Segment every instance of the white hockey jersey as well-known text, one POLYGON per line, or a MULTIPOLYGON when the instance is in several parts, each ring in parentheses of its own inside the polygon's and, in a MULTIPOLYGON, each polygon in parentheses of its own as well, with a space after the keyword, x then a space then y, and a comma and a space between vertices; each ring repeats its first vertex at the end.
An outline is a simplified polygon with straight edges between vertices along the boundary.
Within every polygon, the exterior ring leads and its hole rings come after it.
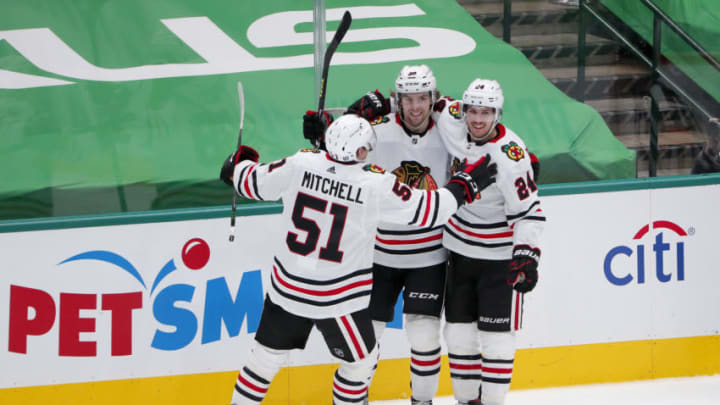
MULTIPOLYGON (((447 184, 450 165, 450 156, 441 139, 436 126, 432 120, 426 133, 422 135, 408 135, 403 128, 400 118, 394 112, 372 122, 377 137, 377 145, 366 160, 376 164, 395 174, 400 182, 419 189, 434 190, 447 184)), ((388 222, 380 222, 375 244, 375 263, 394 268, 418 268, 443 263, 447 258, 447 251, 442 245, 443 222, 434 221, 426 229, 388 222)))
POLYGON ((244 197, 259 200, 283 200, 283 219, 282 240, 276 249, 269 290, 270 300, 296 315, 317 319, 336 317, 368 307, 372 283, 373 248, 378 222, 383 221, 425 227, 435 223, 443 223, 457 210, 457 200, 447 189, 429 190, 415 190, 397 181, 395 176, 372 164, 358 163, 340 163, 332 160, 325 152, 309 149, 270 164, 259 164, 249 161, 239 162, 234 171, 235 189, 244 197))
POLYGON ((461 117, 462 102, 444 99, 445 105, 437 108, 433 115, 446 146, 453 158, 453 171, 465 160, 473 162, 489 153, 492 161, 497 164, 496 182, 481 192, 481 199, 461 207, 445 226, 442 244, 450 250, 468 257, 493 260, 504 260, 512 258, 513 246, 526 245, 537 249, 546 218, 541 209, 528 151, 524 143, 520 137, 502 124, 498 124, 499 135, 495 139, 480 145, 470 141, 465 122, 461 117))

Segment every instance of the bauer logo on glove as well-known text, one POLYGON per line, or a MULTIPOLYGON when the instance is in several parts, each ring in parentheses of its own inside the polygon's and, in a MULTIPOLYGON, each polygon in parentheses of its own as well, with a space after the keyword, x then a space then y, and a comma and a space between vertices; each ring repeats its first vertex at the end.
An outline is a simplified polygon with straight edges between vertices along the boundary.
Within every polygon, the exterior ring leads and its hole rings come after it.
POLYGON ((532 290, 538 282, 538 273, 537 269, 540 256, 540 250, 526 245, 517 245, 513 250, 513 258, 509 265, 509 270, 507 278, 508 284, 513 286, 515 290, 521 293, 526 293, 532 290))

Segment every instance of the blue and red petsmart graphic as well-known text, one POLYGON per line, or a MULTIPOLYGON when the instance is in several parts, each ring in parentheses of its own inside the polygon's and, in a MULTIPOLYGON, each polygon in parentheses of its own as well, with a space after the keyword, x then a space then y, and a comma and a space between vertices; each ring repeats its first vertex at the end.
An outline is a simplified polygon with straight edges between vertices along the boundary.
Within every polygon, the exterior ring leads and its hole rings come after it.
POLYGON ((632 239, 636 245, 632 246, 621 245, 612 248, 605 256, 603 268, 606 279, 611 283, 618 286, 623 286, 632 283, 642 284, 646 283, 646 246, 642 243, 645 236, 652 231, 654 235, 654 241, 650 247, 653 252, 647 252, 647 255, 654 255, 655 267, 655 277, 659 282, 664 283, 675 281, 680 282, 685 280, 685 240, 694 233, 694 228, 690 227, 687 231, 677 224, 666 220, 658 220, 643 226, 636 232, 632 239))
POLYGON ((102 346, 110 346, 110 356, 128 356, 134 354, 133 337, 136 331, 133 321, 139 311, 151 311, 156 325, 152 338, 147 344, 154 349, 166 351, 179 350, 187 346, 200 334, 202 345, 221 340, 221 327, 226 327, 228 337, 238 336, 245 321, 248 334, 256 331, 260 317, 263 300, 263 290, 260 270, 245 271, 238 286, 230 286, 224 276, 204 280, 204 285, 172 282, 173 276, 182 272, 201 272, 206 268, 212 252, 208 243, 200 238, 191 238, 182 247, 180 256, 182 264, 178 267, 171 257, 155 274, 151 284, 146 281, 138 268, 127 258, 110 250, 92 250, 74 254, 57 263, 58 269, 68 272, 62 276, 73 277, 71 270, 74 263, 89 261, 124 273, 137 284, 138 290, 127 292, 107 292, 47 291, 27 285, 10 284, 8 349, 10 353, 28 354, 28 340, 37 339, 52 332, 57 332, 57 356, 94 357, 107 353, 98 353, 98 339, 111 339, 102 346), (110 317, 109 331, 98 331, 99 317, 110 317), (204 288, 204 294, 197 293, 200 288, 204 288), (96 340, 88 339, 88 335, 95 336, 96 340), (199 306, 196 301, 203 300, 199 306))

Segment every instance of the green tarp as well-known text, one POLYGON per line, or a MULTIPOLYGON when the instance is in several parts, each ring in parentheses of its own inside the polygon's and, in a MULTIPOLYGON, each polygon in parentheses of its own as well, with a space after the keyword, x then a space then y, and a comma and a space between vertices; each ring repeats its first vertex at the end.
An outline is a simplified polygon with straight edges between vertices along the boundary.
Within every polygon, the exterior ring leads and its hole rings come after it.
MULTIPOLYGON (((113 1, 91 0, 1 0, 0 27, 0 174, 0 219, 67 215, 229 204, 231 192, 217 180, 220 164, 236 146, 240 112, 235 83, 242 80, 245 90, 245 124, 243 142, 257 147, 263 161, 274 160, 308 145, 302 137, 301 118, 306 109, 315 109, 311 1, 256 1, 141 0, 113 1)), ((614 138, 599 115, 590 108, 565 96, 544 78, 520 52, 490 35, 453 0, 379 1, 326 0, 329 37, 346 8, 354 15, 353 25, 336 53, 328 82, 327 107, 345 107, 366 91, 377 88, 388 93, 402 65, 426 63, 435 71, 441 92, 458 98, 471 80, 478 76, 497 79, 504 88, 506 99, 503 122, 520 134, 542 162, 542 183, 635 177, 634 154, 614 138)))
MULTIPOLYGON (((676 23, 693 39, 717 60, 720 60, 720 8, 717 0, 654 0, 652 1, 676 23)), ((661 32, 662 54, 698 84, 720 103, 720 72, 707 62, 703 57, 678 35, 663 23, 661 32)), ((653 44, 653 12, 639 0, 632 1, 624 0, 602 0, 602 3, 649 43, 653 44)))

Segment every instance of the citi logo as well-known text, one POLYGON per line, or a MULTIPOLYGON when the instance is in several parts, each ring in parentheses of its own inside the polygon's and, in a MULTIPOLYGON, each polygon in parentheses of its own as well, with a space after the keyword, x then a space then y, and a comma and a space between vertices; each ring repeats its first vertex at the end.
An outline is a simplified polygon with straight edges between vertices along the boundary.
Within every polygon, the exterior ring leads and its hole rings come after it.
MULTIPOLYGON (((622 245, 614 247, 606 254, 603 267, 606 279, 614 285, 623 286, 629 284, 634 281, 638 284, 644 284, 646 280, 646 246, 640 243, 642 239, 651 229, 657 232, 654 238, 654 242, 651 246, 652 252, 647 252, 648 255, 654 254, 655 262, 655 277, 662 283, 671 282, 674 273, 676 282, 683 281, 685 277, 685 240, 688 236, 688 232, 674 222, 659 220, 640 228, 633 237, 633 241, 638 241, 634 247, 622 245), (671 239, 674 243, 665 241, 671 239)), ((694 228, 689 228, 690 234, 694 233, 694 228)))

